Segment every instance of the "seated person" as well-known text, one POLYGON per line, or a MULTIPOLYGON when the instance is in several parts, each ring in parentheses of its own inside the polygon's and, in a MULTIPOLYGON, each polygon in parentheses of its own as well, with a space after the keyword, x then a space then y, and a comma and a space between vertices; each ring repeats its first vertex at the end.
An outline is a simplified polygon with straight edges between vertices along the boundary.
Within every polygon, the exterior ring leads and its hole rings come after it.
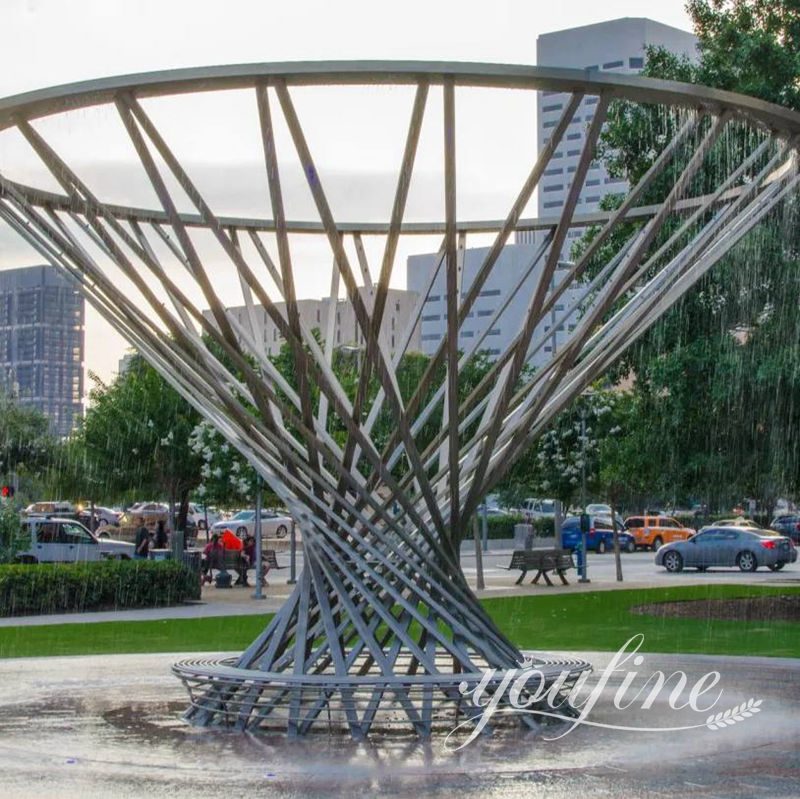
POLYGON ((211 572, 213 568, 221 569, 224 564, 224 547, 217 533, 212 535, 211 540, 204 548, 202 557, 203 565, 203 579, 207 582, 211 583, 211 572))
MULTIPOLYGON (((247 586, 247 570, 255 566, 257 557, 256 548, 256 541, 254 535, 248 535, 245 540, 242 552, 239 571, 239 578, 236 584, 247 586)), ((262 581, 264 585, 268 585, 265 578, 270 568, 269 564, 262 558, 262 564, 263 568, 262 575, 262 581)))

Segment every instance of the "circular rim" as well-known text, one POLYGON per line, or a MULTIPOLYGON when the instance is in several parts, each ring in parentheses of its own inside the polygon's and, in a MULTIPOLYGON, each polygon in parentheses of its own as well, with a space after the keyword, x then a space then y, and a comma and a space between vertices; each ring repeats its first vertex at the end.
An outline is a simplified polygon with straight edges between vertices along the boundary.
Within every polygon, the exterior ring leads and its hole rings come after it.
POLYGON ((288 86, 414 84, 424 80, 434 85, 451 78, 457 87, 474 87, 585 92, 646 103, 661 103, 691 108, 704 108, 716 113, 725 109, 744 116, 776 133, 794 134, 800 132, 800 113, 749 96, 698 85, 600 71, 492 63, 420 61, 303 61, 209 66, 122 75, 66 84, 24 93, 0 99, 0 131, 22 119, 30 120, 64 111, 112 102, 119 94, 133 92, 138 98, 206 91, 250 88, 277 79, 285 80, 288 86))
MULTIPOLYGON (((800 139, 800 113, 748 96, 697 85, 599 71, 490 63, 418 61, 308 61, 209 66, 114 76, 50 87, 0 99, 0 132, 24 120, 29 121, 68 111, 112 103, 118 96, 133 96, 138 99, 203 92, 249 89, 282 81, 288 86, 440 85, 450 79, 455 87, 575 92, 643 103, 655 103, 738 116, 782 139, 791 139, 794 147, 800 139)), ((84 212, 79 201, 32 186, 9 181, 9 185, 35 205, 47 205, 55 210, 84 212)), ((103 204, 115 218, 162 225, 169 220, 163 210, 103 204)), ((251 231, 275 231, 275 221, 267 218, 219 216, 221 225, 251 231)), ((337 222, 337 229, 343 233, 386 235, 389 222, 356 222, 337 222)), ((444 220, 401 223, 402 234, 442 235, 446 228, 444 220)), ((490 234, 501 228, 503 220, 458 219, 459 231, 490 234)), ((573 228, 606 223, 613 211, 597 211, 572 216, 573 228)), ((325 231, 318 220, 285 220, 288 233, 320 233, 325 231)), ((528 231, 552 228, 558 217, 520 218, 514 228, 528 231)), ((631 208, 627 216, 648 218, 658 211, 660 205, 631 208)), ((199 214, 180 213, 183 223, 191 227, 206 227, 199 214)), ((690 209, 704 202, 703 196, 678 201, 675 210, 690 209)))

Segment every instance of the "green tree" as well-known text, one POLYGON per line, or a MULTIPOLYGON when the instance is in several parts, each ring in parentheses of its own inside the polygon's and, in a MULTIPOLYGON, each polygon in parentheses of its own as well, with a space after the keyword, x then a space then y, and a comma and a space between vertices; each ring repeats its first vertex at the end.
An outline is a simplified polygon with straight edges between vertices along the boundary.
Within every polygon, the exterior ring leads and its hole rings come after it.
POLYGON ((49 423, 46 417, 35 408, 24 406, 8 396, 0 393, 0 475, 3 483, 17 482, 19 493, 18 501, 23 498, 38 499, 35 495, 45 478, 56 443, 49 431, 49 423))
POLYGON ((200 483, 201 460, 188 446, 190 435, 199 421, 199 415, 141 356, 136 356, 125 373, 107 385, 94 375, 89 407, 82 426, 64 454, 63 467, 67 475, 72 475, 89 499, 129 496, 132 491, 168 499, 179 506, 178 528, 185 526, 190 491, 200 483))
MULTIPOLYGON (((768 505, 781 494, 797 495, 800 465, 793 439, 800 397, 800 320, 797 315, 799 230, 796 203, 773 214, 707 275, 694 290, 631 348, 611 377, 634 373, 637 414, 648 412, 640 429, 626 428, 626 436, 635 435, 635 444, 620 449, 648 451, 662 470, 661 484, 674 494, 699 498, 723 507, 735 497, 754 496, 768 505)), ((800 6, 795 0, 693 0, 687 4, 699 38, 698 61, 692 64, 661 49, 649 49, 645 76, 702 83, 749 94, 800 109, 800 6)), ((635 184, 671 140, 682 118, 651 106, 614 103, 599 151, 608 171, 635 184)), ((751 133, 741 126, 731 126, 712 153, 695 182, 694 191, 708 190, 741 159, 751 133)), ((600 268, 636 228, 632 223, 603 246, 591 269, 600 268)), ((661 200, 675 179, 675 170, 668 171, 649 188, 645 203, 661 200)), ((593 229, 577 247, 576 256, 596 233, 593 229)), ((603 199, 605 207, 614 207, 620 200, 612 196, 603 199)))

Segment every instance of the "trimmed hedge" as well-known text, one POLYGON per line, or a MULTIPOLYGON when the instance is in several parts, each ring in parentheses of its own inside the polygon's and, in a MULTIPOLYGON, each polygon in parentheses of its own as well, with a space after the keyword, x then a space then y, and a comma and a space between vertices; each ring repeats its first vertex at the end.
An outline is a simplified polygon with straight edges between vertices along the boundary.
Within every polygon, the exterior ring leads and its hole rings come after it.
POLYGON ((200 599, 200 584, 197 574, 182 564, 174 561, 130 561, 108 560, 90 563, 10 565, 0 565, 0 616, 59 613, 115 609, 151 607, 176 604, 186 599, 200 599))
MULTIPOLYGON (((525 517, 520 514, 504 516, 487 516, 487 533, 489 539, 514 539, 514 525, 525 523, 525 517)), ((538 518, 533 520, 534 532, 537 537, 550 537, 554 535, 554 522, 552 518, 538 518)), ((467 525, 464 540, 472 539, 472 522, 467 525)), ((482 519, 479 513, 478 517, 479 531, 482 531, 482 519)))

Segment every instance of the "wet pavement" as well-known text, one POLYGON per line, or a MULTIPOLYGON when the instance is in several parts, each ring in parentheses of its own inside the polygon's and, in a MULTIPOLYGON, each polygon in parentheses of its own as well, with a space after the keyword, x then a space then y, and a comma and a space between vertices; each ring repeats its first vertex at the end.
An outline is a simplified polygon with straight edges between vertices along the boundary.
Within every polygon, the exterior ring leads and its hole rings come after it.
MULTIPOLYGON (((285 799, 364 796, 429 797, 639 797, 800 797, 800 660, 646 655, 633 686, 637 690, 655 669, 685 671, 691 684, 709 671, 719 670, 723 695, 713 711, 723 711, 753 699, 762 701, 757 714, 716 731, 703 726, 708 714, 669 708, 665 690, 649 711, 641 709, 641 700, 625 711, 615 708, 612 701, 624 675, 611 678, 588 718, 595 723, 634 727, 701 727, 676 733, 615 730, 583 725, 557 740, 548 740, 567 728, 551 726, 537 733, 510 723, 456 751, 446 749, 443 733, 426 743, 401 735, 377 734, 364 744, 326 730, 294 742, 279 734, 252 734, 189 728, 179 717, 186 703, 182 687, 168 670, 177 655, 153 655, 20 659, 0 661, 0 766, 4 797, 161 797, 234 797, 254 795, 285 799)), ((612 655, 607 653, 573 653, 595 663, 594 684, 612 655)))

